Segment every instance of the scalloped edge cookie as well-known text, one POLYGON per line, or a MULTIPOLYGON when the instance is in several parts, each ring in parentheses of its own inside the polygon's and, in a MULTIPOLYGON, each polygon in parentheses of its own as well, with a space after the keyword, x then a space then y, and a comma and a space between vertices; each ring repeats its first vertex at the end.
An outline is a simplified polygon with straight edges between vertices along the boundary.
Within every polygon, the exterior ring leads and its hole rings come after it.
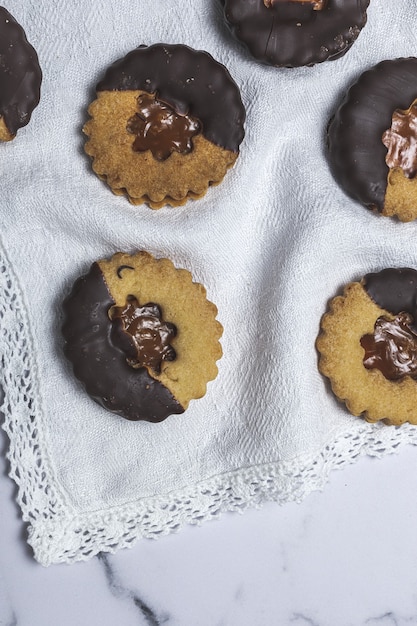
POLYGON ((147 203, 154 210, 166 206, 181 206, 189 199, 198 199, 205 195, 209 187, 220 183, 239 155, 239 147, 244 135, 245 112, 238 87, 225 67, 205 51, 198 51, 183 45, 156 44, 152 46, 140 46, 110 66, 97 87, 97 97, 88 108, 90 118, 82 130, 88 136, 84 151, 93 159, 93 170, 101 180, 105 181, 116 195, 125 195, 133 205, 147 203), (175 124, 187 118, 195 128, 191 138, 182 145, 183 137, 180 132, 173 140, 167 138, 175 124), (144 98, 153 102, 154 108, 165 108, 165 114, 156 115, 151 119, 149 110, 144 110, 142 102, 144 98), (165 157, 161 158, 148 146, 150 139, 164 143, 165 157))
POLYGON ((78 279, 64 303, 65 321, 63 328, 66 355, 72 363, 75 375, 84 385, 89 395, 104 407, 131 420, 161 421, 171 414, 184 412, 192 399, 200 398, 205 395, 208 382, 217 376, 218 370, 216 363, 222 356, 221 338, 223 329, 217 318, 217 307, 206 298, 206 290, 203 285, 193 282, 191 273, 184 269, 177 269, 169 259, 157 259, 142 250, 135 254, 117 253, 110 258, 94 262, 88 274, 78 279), (162 360, 159 373, 144 365, 136 369, 129 364, 128 353, 115 339, 111 310, 125 305, 129 296, 134 296, 142 307, 150 303, 159 305, 164 321, 176 327, 177 333, 171 343, 176 355, 175 360, 162 360))
POLYGON ((383 315, 392 319, 397 311, 393 311, 393 306, 388 310, 376 303, 367 290, 367 278, 385 276, 381 273, 368 275, 360 282, 351 283, 346 286, 342 296, 337 296, 331 300, 328 311, 322 316, 320 333, 316 341, 316 347, 319 353, 318 367, 320 372, 329 379, 333 391, 337 398, 346 404, 349 411, 356 416, 363 415, 368 422, 376 422, 382 419, 386 424, 399 425, 406 422, 417 425, 417 381, 408 376, 398 381, 388 380, 379 369, 368 369, 363 365, 364 352, 360 340, 364 335, 373 334, 376 320, 383 315))

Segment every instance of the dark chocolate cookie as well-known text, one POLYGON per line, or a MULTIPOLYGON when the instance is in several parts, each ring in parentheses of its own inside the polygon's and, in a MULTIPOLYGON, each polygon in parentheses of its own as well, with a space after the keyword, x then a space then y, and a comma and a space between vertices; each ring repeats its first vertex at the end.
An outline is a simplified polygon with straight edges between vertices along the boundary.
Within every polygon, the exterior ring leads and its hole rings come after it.
POLYGON ((95 262, 87 274, 76 281, 70 294, 64 302, 64 322, 65 354, 72 363, 75 375, 84 385, 88 394, 105 408, 130 420, 161 421, 170 415, 184 412, 191 399, 205 395, 207 382, 215 378, 217 374, 216 362, 223 354, 219 341, 223 329, 216 319, 217 310, 214 304, 207 300, 204 286, 192 281, 191 273, 177 268, 167 259, 156 259, 144 251, 133 255, 117 253, 111 259, 95 262))
POLYGON ((29 123, 32 112, 39 103, 42 75, 36 51, 28 42, 23 29, 5 8, 0 7, 0 137, 0 141, 9 141, 13 139, 19 129, 29 123))
POLYGON ((398 426, 404 422, 417 423, 417 271, 410 268, 389 268, 379 272, 366 275, 361 282, 350 283, 345 289, 343 295, 335 297, 330 304, 329 310, 321 320, 321 332, 315 343, 320 354, 319 370, 329 378, 334 392, 339 399, 345 402, 349 410, 355 415, 363 414, 369 422, 381 420, 398 426))
POLYGON ((167 204, 173 206, 184 204, 188 198, 198 198, 204 195, 210 185, 219 183, 238 157, 240 144, 244 136, 245 110, 242 103, 239 90, 226 68, 206 52, 194 50, 184 45, 157 44, 152 46, 141 46, 113 64, 97 86, 97 99, 88 107, 91 118, 83 128, 88 140, 84 149, 93 159, 93 170, 118 194, 125 194, 133 204, 147 203, 153 208, 159 208, 167 204))
POLYGON ((366 12, 370 0, 222 0, 226 20, 237 38, 245 43, 252 55, 260 61, 279 67, 294 67, 314 64, 338 58, 347 52, 357 38, 367 19, 366 12))
POLYGON ((417 218, 417 58, 411 57, 383 61, 361 75, 355 84, 350 88, 331 121, 328 130, 329 159, 334 176, 341 186, 349 195, 369 208, 377 211, 386 216, 396 216, 404 222, 417 218))

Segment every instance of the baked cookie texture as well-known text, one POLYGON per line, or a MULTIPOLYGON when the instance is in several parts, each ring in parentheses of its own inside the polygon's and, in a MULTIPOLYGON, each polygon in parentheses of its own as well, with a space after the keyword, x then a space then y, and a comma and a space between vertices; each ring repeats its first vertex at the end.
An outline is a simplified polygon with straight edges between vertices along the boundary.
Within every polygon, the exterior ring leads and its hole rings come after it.
POLYGON ((319 369, 330 381, 333 391, 355 417, 363 414, 368 422, 384 421, 388 424, 400 425, 406 421, 417 425, 417 328, 415 324, 417 317, 417 271, 409 268, 389 268, 380 272, 366 275, 361 281, 348 284, 342 296, 335 297, 330 303, 329 310, 321 319, 321 331, 316 341, 316 346, 319 353, 319 369))
POLYGON ((278 67, 294 67, 317 64, 327 60, 334 60, 345 54, 356 40, 367 21, 367 10, 370 0, 223 0, 225 19, 235 36, 246 45, 253 57, 265 63, 278 67))
POLYGON ((88 138, 84 149, 93 159, 92 166, 95 173, 108 184, 114 193, 127 196, 132 204, 146 203, 155 210, 165 205, 182 206, 189 198, 196 199, 205 195, 209 186, 219 184, 236 161, 244 134, 245 111, 238 88, 226 68, 207 53, 181 45, 156 44, 137 48, 111 66, 97 87, 97 98, 87 109, 91 118, 82 129, 88 138))
POLYGON ((109 259, 95 262, 86 275, 78 279, 63 304, 65 318, 63 329, 66 355, 72 364, 75 375, 84 385, 88 394, 105 408, 130 420, 162 421, 171 414, 184 412, 191 400, 205 396, 207 383, 218 375, 216 361, 223 355, 219 340, 222 334, 222 326, 216 319, 217 307, 206 298, 206 290, 201 284, 193 282, 191 274, 186 270, 177 268, 167 259, 157 259, 144 251, 134 254, 118 253, 109 259))
POLYGON ((14 139, 18 130, 28 124, 33 111, 39 103, 42 74, 37 54, 34 48, 27 40, 25 32, 13 17, 4 7, 0 7, 0 137, 0 141, 10 141, 14 139))
POLYGON ((350 88, 331 121, 328 130, 329 161, 334 177, 347 194, 367 207, 384 216, 395 217, 406 223, 417 218, 417 58, 410 57, 383 61, 361 75, 355 84, 350 88))

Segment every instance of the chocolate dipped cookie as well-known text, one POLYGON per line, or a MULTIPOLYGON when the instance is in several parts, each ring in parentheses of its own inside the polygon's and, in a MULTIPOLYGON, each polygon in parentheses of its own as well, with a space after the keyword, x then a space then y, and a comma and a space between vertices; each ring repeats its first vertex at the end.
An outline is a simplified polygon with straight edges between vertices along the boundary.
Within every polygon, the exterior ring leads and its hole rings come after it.
POLYGON ((216 319, 217 311, 215 305, 207 300, 205 288, 200 284, 193 282, 191 274, 183 269, 177 269, 168 259, 156 259, 144 251, 133 255, 118 253, 109 259, 94 262, 87 274, 76 281, 71 292, 64 302, 64 324, 65 354, 72 364, 75 376, 83 383, 88 394, 103 407, 130 420, 160 422, 171 414, 183 413, 192 399, 204 396, 207 383, 218 375, 216 363, 223 353, 219 341, 223 328, 216 319))
POLYGON ((383 61, 361 75, 355 84, 350 88, 331 121, 328 130, 329 162, 335 178, 347 194, 367 207, 385 216, 395 216, 404 223, 417 218, 417 58, 411 57, 383 61))
POLYGON ((278 67, 294 67, 310 65, 338 58, 346 53, 358 37, 367 20, 367 10, 370 0, 221 0, 224 5, 225 18, 235 36, 246 45, 253 57, 265 63, 278 67))
POLYGON ((342 296, 337 296, 331 301, 329 310, 321 319, 321 332, 315 343, 320 354, 319 369, 330 380, 333 391, 338 398, 344 402, 352 414, 358 416, 363 414, 368 422, 383 420, 388 424, 399 425, 405 422, 417 423, 417 271, 409 268, 394 269, 390 268, 377 273, 368 274, 359 282, 351 283, 346 287, 342 296))
POLYGON ((239 90, 226 68, 206 52, 194 50, 184 45, 157 44, 150 46, 140 46, 112 65, 97 86, 97 98, 88 109, 91 119, 84 125, 84 133, 89 137, 84 149, 92 157, 94 172, 108 184, 115 194, 125 194, 132 204, 146 203, 152 208, 157 209, 165 205, 177 206, 183 204, 190 198, 200 198, 205 194, 209 186, 220 183, 229 168, 233 166, 239 154, 239 147, 244 135, 245 110, 242 103, 239 90))
POLYGON ((9 141, 15 138, 18 130, 28 124, 33 111, 39 103, 42 75, 37 54, 34 48, 28 41, 24 30, 13 17, 4 7, 0 7, 0 137, 0 141, 9 141))

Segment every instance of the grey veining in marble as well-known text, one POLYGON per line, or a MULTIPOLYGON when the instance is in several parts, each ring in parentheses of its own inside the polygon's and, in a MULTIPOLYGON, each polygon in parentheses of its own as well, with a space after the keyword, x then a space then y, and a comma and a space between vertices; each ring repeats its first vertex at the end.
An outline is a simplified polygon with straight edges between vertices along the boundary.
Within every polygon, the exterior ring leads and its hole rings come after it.
POLYGON ((320 624, 311 618, 304 615, 300 613, 295 613, 291 618, 291 624, 295 624, 297 626, 320 626, 320 624))
POLYGON ((143 623, 147 626, 161 626, 169 622, 169 616, 165 613, 158 615, 138 594, 122 585, 112 564, 112 556, 101 553, 96 557, 103 566, 109 590, 116 597, 120 599, 131 603, 136 608, 143 619, 143 623))
POLYGON ((367 618, 364 625, 377 626, 411 626, 417 624, 417 614, 412 616, 407 617, 402 615, 396 614, 390 611, 385 613, 378 616, 367 618))
POLYGON ((4 619, 4 622, 1 618, 0 614, 0 619, 1 619, 0 624, 6 626, 18 626, 18 621, 16 616, 14 612, 12 610, 11 615, 10 615, 4 619))

